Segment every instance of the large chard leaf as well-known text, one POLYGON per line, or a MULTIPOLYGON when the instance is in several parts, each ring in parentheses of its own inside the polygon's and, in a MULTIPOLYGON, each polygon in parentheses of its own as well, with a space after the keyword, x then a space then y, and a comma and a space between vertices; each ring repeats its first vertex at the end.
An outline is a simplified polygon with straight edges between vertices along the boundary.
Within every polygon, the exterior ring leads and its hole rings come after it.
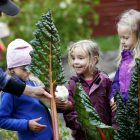
POLYGON ((139 118, 140 120, 139 116, 140 117, 138 113, 139 113, 138 109, 139 105, 138 102, 140 99, 138 99, 138 78, 140 74, 140 59, 136 59, 136 67, 133 73, 131 80, 130 87, 128 93, 128 100, 126 104, 128 117, 130 127, 128 128, 130 129, 129 132, 130 138, 128 139, 136 139, 140 140, 140 124, 138 122, 139 118))
POLYGON ((54 140, 58 140, 59 139, 58 128, 57 113, 56 108, 55 97, 54 93, 56 85, 61 85, 65 83, 65 81, 63 69, 61 60, 61 56, 59 42, 59 36, 56 28, 52 20, 52 18, 51 11, 46 12, 48 13, 42 15, 40 19, 37 23, 36 25, 36 29, 34 32, 34 37, 32 41, 31 40, 31 44, 34 48, 34 50, 31 54, 32 60, 32 62, 29 68, 31 72, 41 80, 44 84, 47 90, 48 91, 49 91, 53 98, 51 100, 51 114, 52 120, 53 134, 53 138, 54 140))
POLYGON ((112 139, 113 135, 113 131, 114 131, 112 127, 110 126, 108 126, 101 122, 101 120, 97 113, 95 109, 93 108, 88 95, 85 92, 82 87, 80 83, 77 84, 79 85, 77 85, 74 97, 75 103, 75 109, 78 115, 78 120, 80 123, 84 131, 85 131, 86 137, 87 140, 93 140, 93 139, 98 140, 105 139, 103 140, 108 140, 112 139), (102 135, 104 136, 101 136, 102 135))
POLYGON ((124 103, 121 95, 118 91, 115 96, 115 100, 118 102, 116 102, 117 108, 116 115, 115 119, 116 117, 116 121, 118 125, 118 129, 119 130, 115 131, 114 139, 117 140, 125 140, 129 139, 129 135, 125 132, 129 132, 128 116, 127 115, 126 104, 124 104, 124 103))
POLYGON ((60 41, 59 38, 58 32, 52 20, 52 18, 51 11, 46 12, 48 13, 42 15, 40 19, 37 23, 36 25, 36 29, 33 34, 34 36, 33 41, 32 39, 31 44, 34 48, 34 50, 31 54, 32 60, 32 62, 30 66, 30 71, 36 75, 45 85, 47 88, 48 90, 52 81, 55 85, 61 85, 65 83, 65 80, 64 73, 61 60, 61 56, 59 42, 60 41))
POLYGON ((140 140, 140 126, 139 121, 140 117, 139 113, 140 113, 139 107, 140 109, 140 96, 139 98, 138 93, 140 94, 140 75, 140 59, 136 59, 136 65, 134 69, 134 71, 132 75, 129 89, 128 94, 128 100, 125 105, 120 95, 117 95, 117 100, 116 98, 117 103, 117 107, 116 120, 119 127, 119 128, 116 134, 115 135, 115 140, 135 140, 140 140), (139 83, 139 87, 138 89, 138 85, 139 83))

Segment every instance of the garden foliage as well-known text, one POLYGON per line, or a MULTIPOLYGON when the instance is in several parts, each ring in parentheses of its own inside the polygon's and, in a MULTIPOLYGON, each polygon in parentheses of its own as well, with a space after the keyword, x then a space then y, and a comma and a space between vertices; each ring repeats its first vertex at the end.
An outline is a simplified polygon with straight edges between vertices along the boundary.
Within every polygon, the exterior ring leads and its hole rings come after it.
POLYGON ((79 85, 77 85, 74 97, 75 103, 75 109, 78 115, 78 120, 80 123, 84 131, 85 131, 86 137, 87 140, 94 140, 92 139, 99 140, 109 140, 113 139, 113 131, 114 131, 112 127, 110 126, 108 126, 101 122, 101 120, 96 111, 93 107, 90 101, 89 97, 85 92, 82 87, 80 83, 77 84, 79 85))
POLYGON ((37 23, 36 25, 36 29, 33 34, 35 36, 34 37, 31 42, 32 47, 33 45, 34 50, 31 54, 32 60, 31 64, 29 68, 30 71, 43 82, 47 90, 52 96, 53 97, 51 100, 51 115, 52 119, 53 135, 53 139, 57 140, 59 139, 58 132, 58 127, 57 114, 56 107, 54 91, 55 93, 55 87, 58 85, 62 85, 65 83, 65 79, 63 69, 61 60, 61 56, 59 42, 60 41, 59 38, 58 32, 52 20, 52 17, 50 9, 47 13, 42 15, 40 19, 37 23))
POLYGON ((60 41, 59 38, 58 32, 52 20, 51 14, 51 10, 47 13, 42 15, 41 19, 40 19, 36 25, 37 28, 36 29, 34 33, 34 37, 32 41, 31 42, 32 47, 33 45, 34 50, 31 54, 32 60, 32 62, 30 66, 30 71, 36 75, 44 84, 47 88, 50 87, 50 80, 52 79, 51 83, 52 82, 55 85, 61 85, 65 83, 65 79, 63 69, 61 60, 61 56, 59 42, 60 41))
POLYGON ((120 94, 118 93, 116 97, 117 103, 117 105, 116 120, 119 128, 116 134, 115 135, 115 140, 140 140, 140 127, 139 120, 140 118, 139 114, 140 100, 138 95, 140 91, 138 90, 140 87, 138 87, 139 80, 140 76, 140 59, 136 59, 136 65, 133 72, 129 89, 128 94, 128 101, 124 104, 123 100, 122 99, 120 94))

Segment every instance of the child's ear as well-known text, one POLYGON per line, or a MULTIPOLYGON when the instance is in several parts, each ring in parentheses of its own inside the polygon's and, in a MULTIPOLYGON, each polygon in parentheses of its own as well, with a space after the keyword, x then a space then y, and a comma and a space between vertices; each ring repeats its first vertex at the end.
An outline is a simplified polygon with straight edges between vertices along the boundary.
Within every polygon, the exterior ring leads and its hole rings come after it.
POLYGON ((14 69, 11 69, 10 71, 11 75, 14 75, 15 74, 14 69))
POLYGON ((95 63, 96 65, 98 62, 98 56, 94 56, 93 59, 93 60, 95 63))

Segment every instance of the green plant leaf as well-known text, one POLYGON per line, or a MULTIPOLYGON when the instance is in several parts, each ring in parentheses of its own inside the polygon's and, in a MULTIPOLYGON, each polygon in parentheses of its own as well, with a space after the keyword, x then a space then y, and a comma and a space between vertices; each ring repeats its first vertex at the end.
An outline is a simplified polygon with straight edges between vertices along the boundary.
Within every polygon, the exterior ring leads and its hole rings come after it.
POLYGON ((116 120, 119 127, 118 131, 115 134, 114 139, 117 140, 134 140, 139 140, 140 138, 140 124, 138 123, 139 117, 138 110, 138 106, 140 106, 138 102, 140 99, 138 99, 138 77, 140 74, 140 59, 136 59, 135 62, 136 62, 136 66, 135 67, 132 75, 130 84, 128 92, 128 101, 125 103, 124 103, 120 94, 118 93, 117 92, 116 99, 117 105, 116 120))
POLYGON ((85 92, 82 87, 80 83, 78 83, 76 87, 75 96, 74 94, 75 105, 75 109, 78 115, 78 120, 80 123, 84 131, 85 131, 86 137, 87 140, 96 139, 100 140, 101 139, 102 139, 98 130, 98 128, 102 128, 101 129, 108 140, 112 139, 112 137, 110 137, 110 134, 113 135, 114 129, 110 126, 106 125, 103 123, 102 123, 100 118, 96 111, 93 107, 90 101, 89 97, 85 92))

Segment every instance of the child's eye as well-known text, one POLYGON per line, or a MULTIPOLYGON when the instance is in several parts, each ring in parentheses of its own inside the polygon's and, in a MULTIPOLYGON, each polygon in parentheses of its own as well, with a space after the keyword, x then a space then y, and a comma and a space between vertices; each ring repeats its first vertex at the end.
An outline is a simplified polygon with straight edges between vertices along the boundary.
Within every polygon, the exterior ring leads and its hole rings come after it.
POLYGON ((27 69, 25 68, 21 68, 22 71, 27 71, 27 69))
POLYGON ((128 39, 130 37, 125 37, 125 39, 128 39))
POLYGON ((121 37, 124 39, 128 39, 130 37, 126 36, 121 37))
POLYGON ((73 60, 76 58, 72 57, 70 58, 73 60))
POLYGON ((120 40, 123 39, 128 39, 130 37, 124 36, 120 36, 119 38, 120 40))

